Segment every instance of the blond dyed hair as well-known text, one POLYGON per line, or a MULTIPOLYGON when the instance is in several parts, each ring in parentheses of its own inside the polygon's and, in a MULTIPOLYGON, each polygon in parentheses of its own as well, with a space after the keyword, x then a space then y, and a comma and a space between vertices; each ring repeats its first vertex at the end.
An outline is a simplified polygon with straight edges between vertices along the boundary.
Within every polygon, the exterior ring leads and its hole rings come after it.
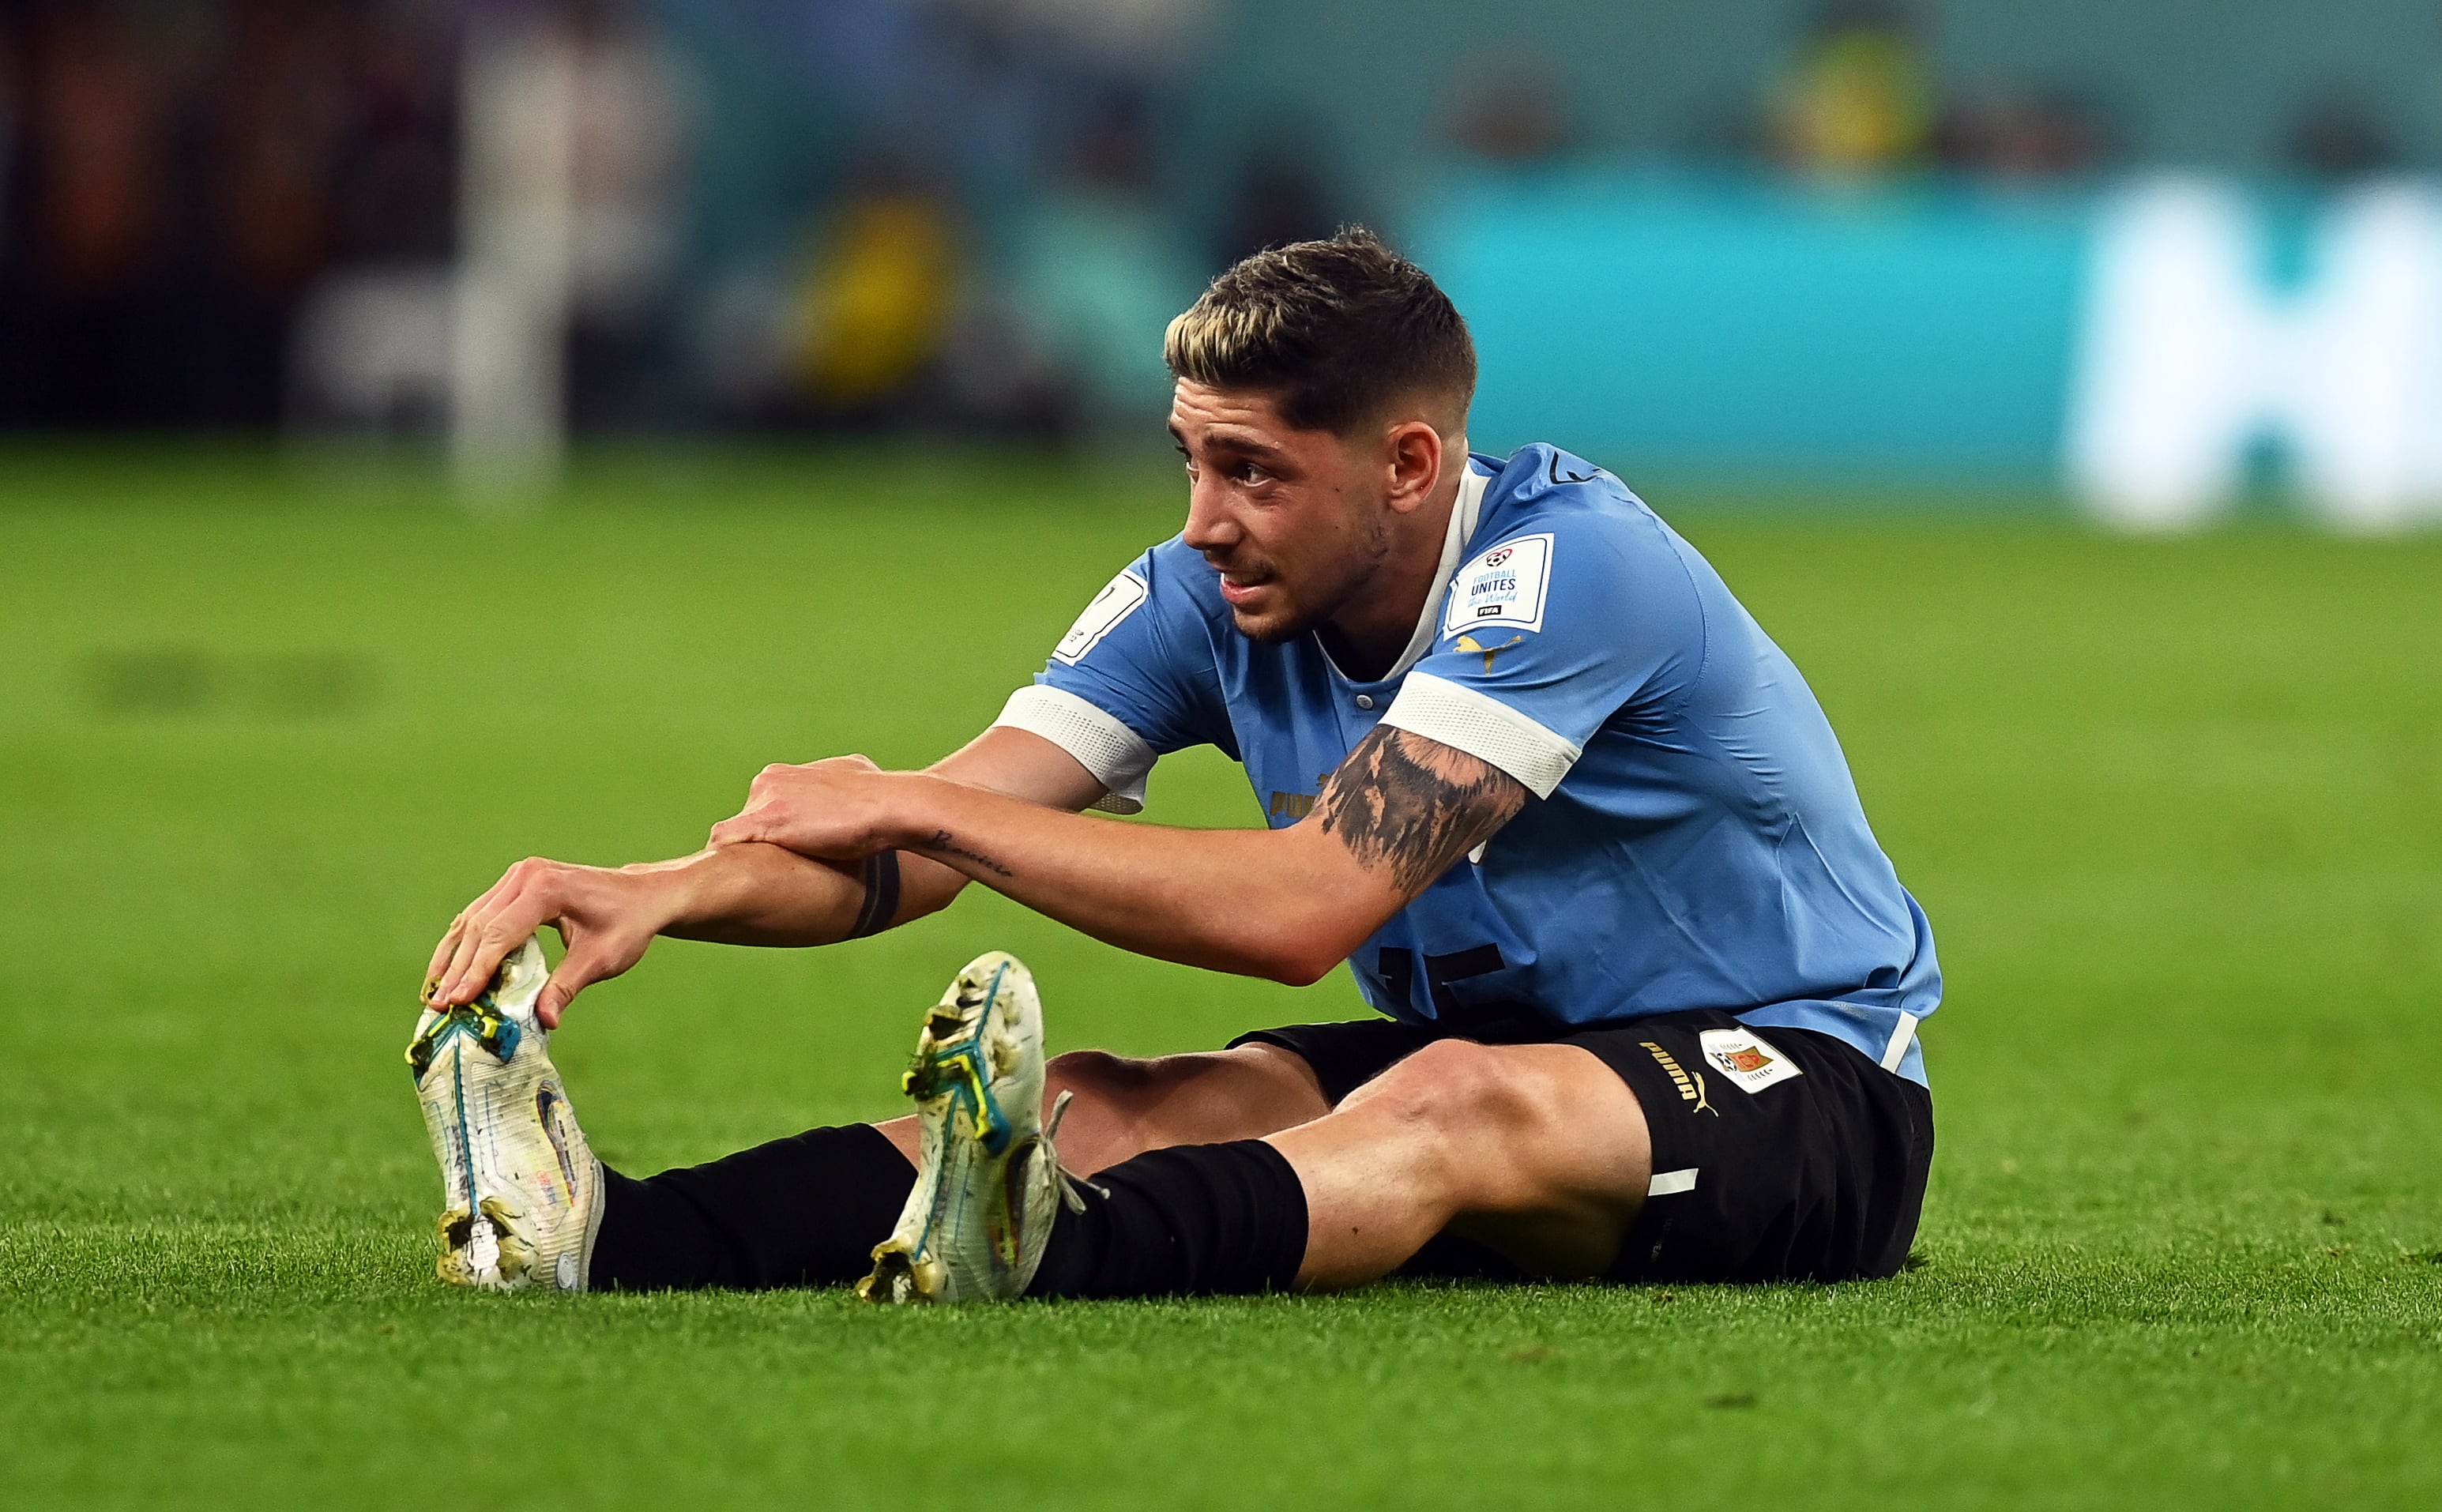
POLYGON ((1266 392, 1291 427, 1347 434, 1403 404, 1415 404, 1446 434, 1462 431, 1477 376, 1475 351, 1466 323, 1449 298, 1425 272, 1360 226, 1323 239, 1252 253, 1215 278, 1196 303, 1171 322, 1165 334, 1164 358, 1174 376, 1216 389, 1266 392))

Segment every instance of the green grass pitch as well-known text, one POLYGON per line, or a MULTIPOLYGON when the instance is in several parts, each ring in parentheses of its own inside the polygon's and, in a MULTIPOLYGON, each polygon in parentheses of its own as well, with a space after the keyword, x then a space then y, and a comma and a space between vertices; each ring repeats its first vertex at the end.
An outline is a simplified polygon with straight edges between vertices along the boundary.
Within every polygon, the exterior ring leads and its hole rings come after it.
MULTIPOLYGON (((1385 1286, 1346 1297, 884 1313, 834 1294, 473 1298, 431 1279, 432 1173, 401 1055, 428 948, 453 910, 524 853, 612 863, 689 850, 763 763, 858 749, 885 763, 921 763, 980 728, 1117 564, 1175 526, 1175 490, 1154 476, 967 458, 910 475, 878 456, 597 460, 558 507, 518 521, 466 519, 416 474, 346 483, 237 456, 163 452, 0 456, 0 1504, 1216 1507, 2437 1506, 2442 1487, 2442 541, 2349 542, 2261 526, 2176 542, 2106 538, 2043 518, 1843 519, 1684 509, 1681 523, 1811 675, 1845 740, 1879 831, 1937 926, 1951 998, 1925 1032, 1942 1126, 1917 1269, 1880 1285, 1651 1291, 1385 1286)), ((815 1123, 886 1115, 919 1010, 971 953, 1005 944, 1037 968, 1056 1047, 1197 1048, 1248 1027, 1360 1011, 1344 975, 1302 993, 1131 958, 981 895, 888 938, 811 954, 661 944, 636 973, 582 999, 555 1048, 598 1149, 629 1170, 697 1160, 815 1123)), ((1189 756, 1156 774, 1152 818, 1201 825, 1256 822, 1233 768, 1189 756)))

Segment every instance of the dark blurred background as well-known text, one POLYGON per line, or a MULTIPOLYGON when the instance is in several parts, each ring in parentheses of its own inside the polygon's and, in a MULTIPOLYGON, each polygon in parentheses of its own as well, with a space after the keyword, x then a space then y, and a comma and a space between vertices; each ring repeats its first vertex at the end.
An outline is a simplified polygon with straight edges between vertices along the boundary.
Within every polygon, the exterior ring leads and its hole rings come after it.
POLYGON ((1444 278, 1477 325, 1487 372, 1478 441, 1505 446, 1545 430, 1613 463, 1778 477, 2072 483, 2124 519, 2198 519, 2272 475, 2364 524, 2424 519, 2442 488, 2442 213, 2417 175, 2442 170, 2442 4, 2434 0, 12 0, 0 14, 0 429, 447 438, 471 476, 545 479, 568 435, 802 432, 1041 439, 1095 446, 1159 438, 1161 325, 1233 257, 1358 220, 1378 226, 1444 278), (2304 348, 2355 419, 2279 376, 2304 348), (2236 365, 2263 380, 2196 398, 2236 365))

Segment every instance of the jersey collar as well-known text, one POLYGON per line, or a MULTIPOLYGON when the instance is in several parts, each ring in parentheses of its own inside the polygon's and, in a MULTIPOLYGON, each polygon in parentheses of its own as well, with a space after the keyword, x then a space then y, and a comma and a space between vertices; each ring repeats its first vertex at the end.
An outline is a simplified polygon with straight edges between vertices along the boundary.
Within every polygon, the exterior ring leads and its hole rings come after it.
POLYGON ((1429 593, 1412 639, 1383 681, 1398 679, 1423 658, 1434 641, 1446 593, 1455 574, 1465 547, 1476 529, 1484 497, 1491 479, 1477 471, 1470 461, 1463 464, 1461 483, 1450 517, 1432 591, 1429 593))

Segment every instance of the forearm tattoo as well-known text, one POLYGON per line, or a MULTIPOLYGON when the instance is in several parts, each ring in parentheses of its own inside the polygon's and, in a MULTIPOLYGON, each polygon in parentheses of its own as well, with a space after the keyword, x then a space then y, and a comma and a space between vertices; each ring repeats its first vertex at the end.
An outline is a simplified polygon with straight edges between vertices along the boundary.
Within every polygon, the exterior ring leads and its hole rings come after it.
POLYGON ((1527 791, 1515 778, 1473 756, 1410 733, 1380 724, 1368 734, 1327 782, 1319 804, 1325 833, 1336 833, 1367 869, 1388 865, 1398 886, 1412 895, 1421 891, 1458 859, 1490 837, 1522 809, 1527 791))
POLYGON ((1014 875, 1011 869, 996 860, 975 850, 957 844, 948 829, 938 829, 919 847, 927 851, 966 859, 1000 877, 1007 878, 1014 875))

